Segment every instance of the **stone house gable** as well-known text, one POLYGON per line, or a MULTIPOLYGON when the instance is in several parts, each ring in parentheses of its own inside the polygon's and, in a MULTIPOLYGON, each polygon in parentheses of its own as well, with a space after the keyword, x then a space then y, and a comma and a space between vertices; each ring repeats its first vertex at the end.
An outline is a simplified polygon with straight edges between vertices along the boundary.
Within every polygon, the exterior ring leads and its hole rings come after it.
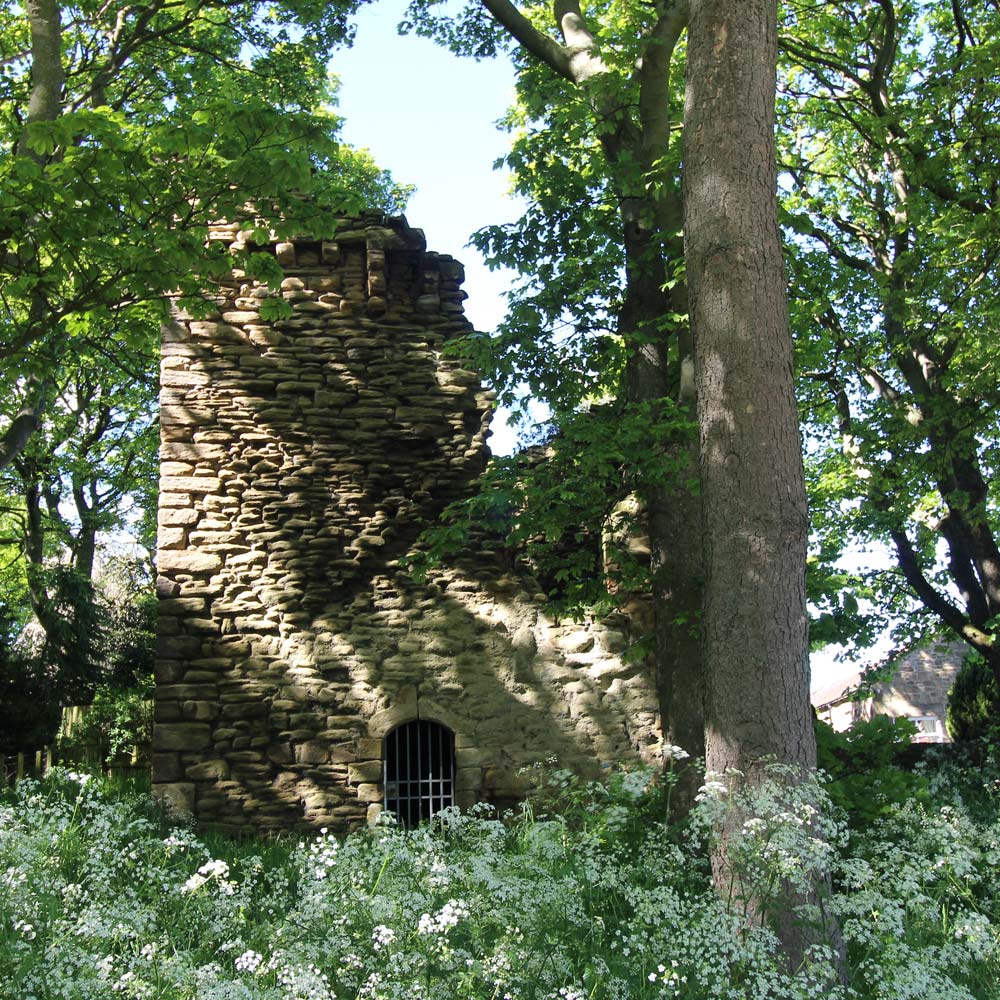
POLYGON ((853 667, 813 688, 812 702, 820 719, 827 722, 839 731, 846 729, 855 721, 872 719, 876 714, 895 718, 909 718, 915 722, 919 731, 914 742, 950 742, 945 726, 948 695, 969 648, 962 641, 941 639, 922 644, 893 657, 878 670, 892 673, 888 680, 875 682, 868 697, 857 699, 854 694, 864 678, 864 671, 853 667))

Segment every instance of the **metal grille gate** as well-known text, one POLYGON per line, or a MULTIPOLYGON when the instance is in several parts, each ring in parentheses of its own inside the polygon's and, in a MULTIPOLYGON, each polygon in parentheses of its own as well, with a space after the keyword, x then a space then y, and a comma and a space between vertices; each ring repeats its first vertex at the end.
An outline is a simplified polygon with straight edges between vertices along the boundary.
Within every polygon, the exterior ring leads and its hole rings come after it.
POLYGON ((390 732, 386 737, 383 772, 385 808, 394 813, 401 824, 407 827, 415 827, 421 820, 428 819, 438 811, 454 804, 455 759, 454 735, 442 725, 426 720, 413 720, 390 732))

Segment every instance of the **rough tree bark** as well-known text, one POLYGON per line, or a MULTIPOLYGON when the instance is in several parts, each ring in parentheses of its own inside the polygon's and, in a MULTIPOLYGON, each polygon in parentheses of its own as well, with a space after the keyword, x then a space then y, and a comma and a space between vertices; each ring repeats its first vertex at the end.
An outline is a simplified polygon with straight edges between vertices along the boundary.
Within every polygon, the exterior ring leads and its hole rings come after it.
MULTIPOLYGON (((815 766, 815 743, 809 699, 805 572, 808 523, 782 257, 777 218, 774 118, 776 58, 776 0, 691 0, 689 19, 684 146, 685 237, 699 425, 705 570, 702 653, 706 676, 706 750, 708 771, 737 770, 753 784, 771 760, 807 767, 815 766)), ((732 874, 725 844, 743 823, 735 808, 712 859, 716 883, 730 885, 732 874)), ((777 927, 794 965, 804 943, 793 925, 777 927)), ((748 919, 759 918, 753 898, 745 901, 748 919)))

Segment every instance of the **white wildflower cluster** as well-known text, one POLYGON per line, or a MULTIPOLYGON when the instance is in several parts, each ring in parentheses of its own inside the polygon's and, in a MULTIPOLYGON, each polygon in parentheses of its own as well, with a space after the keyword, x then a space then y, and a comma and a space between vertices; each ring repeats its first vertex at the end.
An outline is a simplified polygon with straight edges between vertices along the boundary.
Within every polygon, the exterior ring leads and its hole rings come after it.
POLYGON ((557 990, 547 995, 552 1000, 588 1000, 588 991, 572 986, 562 986, 557 990))
POLYGON ((60 893, 64 902, 69 906, 77 902, 84 896, 85 892, 83 886, 78 883, 68 883, 61 888, 60 893))
POLYGON ((371 937, 373 950, 379 951, 391 944, 396 938, 396 934, 395 930, 388 926, 381 924, 374 926, 371 937))
POLYGON ((320 881, 326 879, 331 869, 336 866, 339 844, 334 835, 330 834, 327 828, 322 828, 319 835, 311 844, 309 848, 310 860, 312 864, 313 877, 320 881))
POLYGON ((0 806, 0 992, 22 1000, 126 1000, 458 1000, 669 1000, 746 997, 780 1000, 965 1000, 1000 996, 1000 879, 1000 818, 967 810, 952 787, 945 802, 908 802, 869 829, 853 832, 849 855, 838 825, 829 823, 815 783, 776 771, 772 787, 747 788, 739 775, 712 776, 726 791, 707 795, 697 809, 703 838, 727 822, 747 885, 762 888, 832 867, 835 894, 823 904, 837 914, 851 954, 851 992, 837 984, 833 949, 812 948, 803 967, 789 973, 771 930, 746 926, 739 911, 711 891, 702 842, 647 816, 641 780, 613 771, 602 788, 562 774, 557 777, 571 816, 548 810, 544 822, 528 811, 504 824, 485 810, 416 829, 386 828, 338 839, 326 831, 311 840, 207 848, 182 830, 168 835, 148 820, 148 805, 105 797, 99 781, 84 789, 21 785, 0 806))
POLYGON ((759 898, 764 886, 775 892, 793 890, 806 893, 829 874, 837 848, 843 845, 846 831, 843 825, 834 818, 826 795, 814 774, 784 765, 764 765, 750 780, 738 769, 731 769, 724 774, 709 773, 698 797, 694 825, 705 831, 710 841, 721 836, 727 836, 727 854, 742 891, 751 891, 759 898))
POLYGON ((445 861, 439 857, 435 857, 432 862, 428 873, 427 880, 430 886, 437 889, 441 889, 447 886, 449 882, 448 867, 445 861))
POLYGON ((154 988, 153 984, 145 982, 138 978, 136 973, 130 969, 121 974, 115 982, 111 983, 110 987, 112 994, 119 994, 132 1000, 150 1000, 154 995, 154 988))
POLYGON ((974 818, 958 795, 963 777, 945 768, 933 783, 946 792, 947 804, 935 806, 910 799, 879 820, 871 829, 855 839, 854 850, 861 855, 844 859, 838 869, 846 889, 833 900, 844 934, 859 958, 856 978, 861 986, 868 984, 884 997, 932 996, 947 999, 1000 995, 1000 983, 982 984, 970 992, 964 984, 973 973, 1000 967, 1000 885, 994 875, 1000 849, 1000 819, 995 808, 988 824, 974 818), (909 943, 912 928, 926 929, 930 913, 944 917, 938 942, 909 943))
POLYGON ((33 941, 37 936, 37 932, 35 928, 32 924, 22 920, 15 919, 13 922, 13 928, 15 933, 19 934, 29 941, 33 941))
POLYGON ((660 983, 662 987, 673 986, 680 987, 687 983, 687 976, 680 973, 677 968, 679 963, 675 960, 670 962, 670 967, 662 963, 658 963, 655 970, 650 972, 647 976, 647 981, 651 983, 660 983))
MULTIPOLYGON (((706 772, 704 783, 700 786, 696 795, 696 802, 708 802, 722 799, 729 794, 730 786, 728 782, 722 779, 726 776, 718 772, 706 772)), ((729 775, 733 777, 733 771, 729 775)))
POLYGON ((180 889, 181 895, 192 894, 210 882, 214 882, 220 893, 224 895, 233 895, 236 888, 235 883, 227 879, 230 873, 228 864, 224 861, 216 859, 205 863, 198 870, 184 882, 180 889))
POLYGON ((256 973, 261 966, 264 960, 263 955, 256 951, 249 949, 240 954, 234 961, 235 971, 243 973, 256 973))
POLYGON ((558 757, 554 754, 550 754, 542 760, 537 760, 528 765, 524 765, 517 770, 517 775, 525 775, 543 773, 555 768, 558 763, 558 757))
POLYGON ((168 850, 182 852, 194 850, 203 850, 201 843, 197 838, 186 832, 175 830, 166 837, 162 839, 162 843, 168 850))
POLYGON ((12 891, 16 890, 27 882, 28 878, 28 872, 16 867, 5 870, 0 876, 0 886, 5 887, 8 891, 12 891))
POLYGON ((669 744, 663 747, 662 756, 665 763, 669 763, 680 762, 690 758, 690 754, 680 746, 669 744))
POLYGON ((469 910, 463 901, 454 899, 449 901, 435 914, 423 913, 418 922, 417 933, 422 935, 433 934, 447 935, 463 918, 469 916, 469 910))
POLYGON ((283 965, 276 970, 276 980, 287 1000, 336 1000, 336 994, 332 991, 329 978, 318 966, 312 963, 301 965, 283 965))

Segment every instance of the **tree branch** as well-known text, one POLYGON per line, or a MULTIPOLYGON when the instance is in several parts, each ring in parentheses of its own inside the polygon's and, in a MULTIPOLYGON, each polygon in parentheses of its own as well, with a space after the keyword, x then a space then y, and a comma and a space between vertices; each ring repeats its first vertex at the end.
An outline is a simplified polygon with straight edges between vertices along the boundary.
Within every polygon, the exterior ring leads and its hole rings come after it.
POLYGON ((821 242, 830 255, 855 270, 875 278, 879 276, 878 270, 873 263, 864 260, 844 250, 839 243, 835 241, 831 234, 825 232, 817 226, 813 220, 807 216, 794 215, 796 228, 805 235, 809 236, 821 242))
POLYGON ((23 449, 32 435, 38 428, 41 416, 41 407, 36 404, 22 406, 16 415, 10 426, 0 438, 0 470, 7 468, 23 449))
POLYGON ((27 141, 28 131, 33 123, 45 121, 54 121, 61 112, 62 92, 65 77, 61 59, 61 12, 57 0, 26 0, 25 7, 29 22, 31 37, 31 91, 25 128, 18 143, 16 155, 25 156, 40 161, 41 157, 31 151, 27 141))
POLYGON ((648 170, 657 157, 667 150, 670 138, 670 117, 666 112, 670 95, 670 69, 674 51, 687 22, 688 0, 676 0, 669 5, 656 22, 644 51, 638 73, 639 93, 639 116, 642 138, 644 167, 648 170))
POLYGON ((915 551, 906 533, 898 529, 890 529, 890 535, 897 551, 898 562, 909 585, 928 609, 932 610, 955 632, 974 648, 982 652, 988 652, 993 646, 994 637, 972 624, 961 611, 936 590, 923 574, 915 551))
POLYGON ((482 0, 483 4, 496 21, 527 51, 546 64, 555 72, 571 82, 577 82, 570 68, 570 54, 565 47, 536 29, 526 17, 508 0, 482 0))

